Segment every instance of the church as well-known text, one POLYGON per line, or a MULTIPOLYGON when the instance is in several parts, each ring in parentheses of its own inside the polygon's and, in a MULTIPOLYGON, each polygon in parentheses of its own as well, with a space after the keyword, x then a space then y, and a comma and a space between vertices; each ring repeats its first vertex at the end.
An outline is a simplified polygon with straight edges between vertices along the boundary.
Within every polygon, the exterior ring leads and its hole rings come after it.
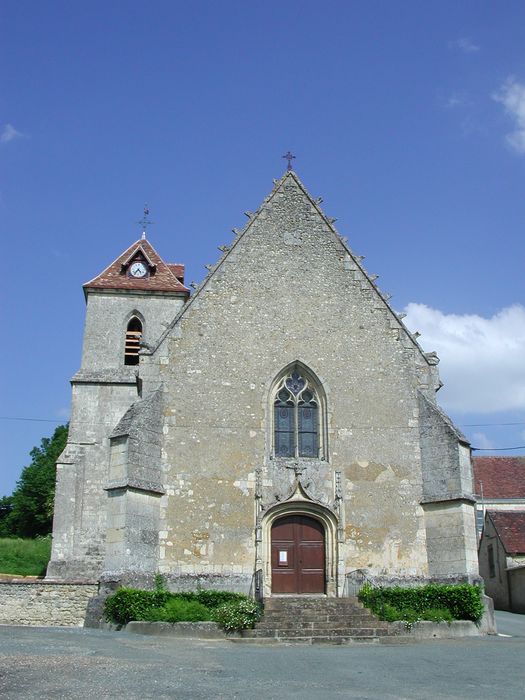
POLYGON ((109 581, 148 587, 159 571, 172 589, 219 588, 265 597, 278 594, 346 596, 349 585, 359 574, 381 585, 478 580, 478 566, 470 445, 436 403, 440 385, 437 354, 424 352, 355 254, 292 169, 288 169, 234 238, 191 296, 184 280, 184 264, 166 263, 144 235, 83 287, 87 305, 81 365, 72 379, 72 406, 69 440, 58 462, 52 554, 47 579, 109 581))

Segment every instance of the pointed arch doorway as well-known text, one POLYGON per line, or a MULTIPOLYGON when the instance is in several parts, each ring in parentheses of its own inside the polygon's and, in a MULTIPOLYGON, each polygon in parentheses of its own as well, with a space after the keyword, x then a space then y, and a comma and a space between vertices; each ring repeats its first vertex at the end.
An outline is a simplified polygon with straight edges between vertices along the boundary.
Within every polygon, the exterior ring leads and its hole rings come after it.
POLYGON ((325 550, 325 528, 319 520, 301 513, 294 513, 279 518, 274 521, 271 528, 271 551, 272 593, 295 594, 324 594, 326 590, 325 581, 326 577, 325 550))

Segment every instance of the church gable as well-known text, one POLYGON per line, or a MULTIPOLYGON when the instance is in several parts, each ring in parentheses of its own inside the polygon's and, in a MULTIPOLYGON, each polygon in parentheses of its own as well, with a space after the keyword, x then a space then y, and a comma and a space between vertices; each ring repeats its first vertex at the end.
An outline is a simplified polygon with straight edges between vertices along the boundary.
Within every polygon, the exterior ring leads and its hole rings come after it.
POLYGON ((375 353, 374 361, 367 362, 371 373, 395 368, 397 378, 401 367, 407 374, 404 379, 433 395, 438 385, 436 359, 426 356, 352 252, 301 184, 295 173, 289 172, 280 181, 256 213, 246 212, 250 220, 215 266, 210 266, 210 273, 161 338, 157 354, 165 354, 164 342, 179 344, 192 343, 187 334, 196 334, 197 347, 185 353, 186 362, 193 364, 200 355, 200 348, 214 336, 224 359, 228 337, 236 337, 232 350, 234 357, 240 357, 247 346, 253 347, 250 337, 264 340, 265 354, 275 356, 275 373, 292 360, 309 357, 313 362, 312 370, 323 373, 323 365, 334 365, 330 357, 345 358, 345 373, 360 372, 369 355, 375 353), (315 343, 324 350, 314 360, 311 352, 315 343))
MULTIPOLYGON (((376 276, 369 276, 361 263, 361 258, 353 254, 344 237, 338 234, 333 224, 335 220, 325 216, 319 207, 321 199, 314 200, 306 190, 295 173, 289 170, 275 185, 274 189, 255 213, 245 212, 250 220, 243 230, 233 229, 236 238, 230 246, 220 246, 224 256, 215 264, 207 266, 209 273, 189 302, 171 324, 172 329, 185 317, 190 316, 208 294, 212 296, 230 283, 237 286, 233 278, 244 278, 246 285, 238 285, 238 290, 245 298, 259 289, 260 299, 288 299, 305 293, 316 296, 317 316, 328 319, 341 300, 350 292, 350 303, 368 307, 376 319, 381 315, 389 327, 391 336, 400 340, 409 351, 414 350, 418 356, 417 362, 427 368, 438 363, 423 352, 417 342, 388 303, 389 296, 382 293, 375 283, 376 276)), ((290 324, 294 323, 294 308, 289 304, 281 308, 284 315, 287 311, 290 324)), ((231 294, 235 303, 242 302, 236 294, 231 294)), ((169 328, 159 342, 169 335, 169 328)))

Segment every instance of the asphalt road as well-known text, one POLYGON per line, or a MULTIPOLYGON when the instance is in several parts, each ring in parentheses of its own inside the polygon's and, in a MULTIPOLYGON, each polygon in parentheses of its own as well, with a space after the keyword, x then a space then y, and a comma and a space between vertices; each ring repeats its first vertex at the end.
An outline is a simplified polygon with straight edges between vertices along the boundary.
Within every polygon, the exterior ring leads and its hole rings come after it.
MULTIPOLYGON (((495 614, 498 633, 512 636, 525 638, 525 614, 515 614, 503 611, 496 611, 495 614)), ((525 689, 524 691, 524 697, 525 695, 525 689)))
POLYGON ((32 628, 0 626, 0 697, 5 700, 22 698, 92 700, 111 698, 164 700, 174 698, 182 700, 232 698, 255 699, 300 698, 304 700, 334 698, 439 700, 443 698, 471 699, 490 698, 523 698, 525 685, 525 615, 504 620, 504 630, 516 624, 521 636, 473 638, 393 645, 323 646, 238 644, 228 641, 202 641, 140 636, 122 632, 60 628, 32 628))

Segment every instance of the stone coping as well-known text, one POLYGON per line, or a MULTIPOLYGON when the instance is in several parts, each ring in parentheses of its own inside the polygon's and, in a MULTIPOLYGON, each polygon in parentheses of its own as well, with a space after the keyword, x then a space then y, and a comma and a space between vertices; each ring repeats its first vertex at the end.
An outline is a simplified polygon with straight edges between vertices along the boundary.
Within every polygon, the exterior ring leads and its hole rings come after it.
POLYGON ((0 584, 40 584, 52 586, 69 585, 98 585, 98 580, 82 579, 67 580, 59 579, 48 579, 35 576, 28 576, 26 577, 18 575, 0 574, 0 584))
POLYGON ((399 637, 417 640, 430 639, 450 639, 477 636, 483 636, 484 633, 474 622, 465 620, 455 620, 449 623, 443 622, 420 621, 409 625, 403 621, 398 621, 390 623, 390 627, 394 632, 394 639, 399 637))
POLYGON ((131 621, 122 630, 132 633, 149 636, 168 636, 182 638, 207 639, 226 639, 241 635, 224 632, 216 622, 180 622, 176 623, 162 622, 153 622, 131 621))

